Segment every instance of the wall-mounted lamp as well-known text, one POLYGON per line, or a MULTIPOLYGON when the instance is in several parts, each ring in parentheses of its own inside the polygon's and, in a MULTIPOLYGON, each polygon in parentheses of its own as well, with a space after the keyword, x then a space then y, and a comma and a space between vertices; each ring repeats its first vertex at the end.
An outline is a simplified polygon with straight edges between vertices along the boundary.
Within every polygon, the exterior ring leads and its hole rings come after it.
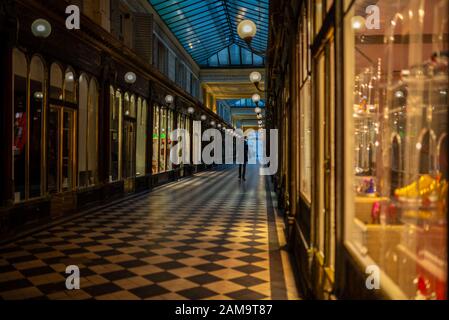
POLYGON ((49 37, 52 31, 52 29, 51 25, 47 20, 43 19, 37 19, 32 23, 31 28, 32 32, 34 36, 40 38, 44 38, 44 39, 49 37))
POLYGON ((254 95, 253 93, 252 100, 256 105, 260 102, 261 98, 259 94, 255 93, 254 95))
POLYGON ((253 83, 258 91, 263 92, 265 91, 261 89, 260 88, 260 83, 262 79, 262 75, 259 72, 255 71, 253 72, 251 72, 249 77, 251 82, 252 83, 253 83))
POLYGON ((166 94, 165 101, 167 105, 168 106, 172 104, 174 100, 174 97, 172 95, 168 94, 167 96, 166 94))
POLYGON ((248 43, 249 42, 250 43, 255 36, 257 32, 257 28, 254 22, 248 19, 241 21, 238 25, 237 30, 238 36, 247 42, 248 43))
POLYGON ((137 78, 136 74, 133 72, 127 72, 124 77, 125 82, 128 84, 134 84, 136 82, 137 78))
POLYGON ((187 111, 189 114, 193 114, 195 111, 196 110, 192 107, 189 107, 187 110, 187 111))
POLYGON ((263 51, 259 51, 254 49, 251 44, 253 39, 255 36, 257 32, 257 28, 256 24, 252 21, 248 19, 244 20, 243 20, 238 24, 237 28, 237 32, 240 38, 245 41, 248 47, 251 51, 252 52, 258 55, 265 57, 267 53, 267 52, 263 51))

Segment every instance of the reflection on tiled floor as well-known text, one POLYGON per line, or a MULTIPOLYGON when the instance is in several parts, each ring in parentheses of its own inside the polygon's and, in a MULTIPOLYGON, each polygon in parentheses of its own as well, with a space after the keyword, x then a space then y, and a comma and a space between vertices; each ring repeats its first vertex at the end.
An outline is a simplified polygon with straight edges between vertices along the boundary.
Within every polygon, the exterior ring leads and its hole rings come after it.
POLYGON ((199 174, 193 178, 162 187, 150 193, 84 216, 0 248, 0 298, 5 299, 226 299, 279 299, 296 298, 296 292, 286 292, 292 285, 286 285, 273 218, 267 207, 268 202, 265 177, 258 176, 257 167, 249 168, 247 182, 238 182, 236 168, 199 174), (65 286, 66 278, 65 270, 70 264, 80 267, 80 290, 67 290, 65 286))

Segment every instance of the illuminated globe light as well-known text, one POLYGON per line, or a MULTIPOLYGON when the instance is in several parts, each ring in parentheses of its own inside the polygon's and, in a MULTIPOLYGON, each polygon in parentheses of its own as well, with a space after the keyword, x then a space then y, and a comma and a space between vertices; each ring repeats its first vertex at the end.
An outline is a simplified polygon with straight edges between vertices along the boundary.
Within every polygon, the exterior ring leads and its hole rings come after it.
POLYGON ((74 79, 74 74, 71 72, 67 72, 66 75, 66 80, 69 81, 73 81, 74 79))
POLYGON ((399 90, 395 92, 395 97, 399 99, 404 97, 404 92, 400 90, 399 90))
POLYGON ((351 20, 351 24, 353 29, 356 30, 363 30, 365 27, 365 19, 361 16, 354 16, 351 20))
POLYGON ((193 114, 195 111, 196 110, 192 107, 189 107, 187 110, 187 111, 189 114, 193 114))
POLYGON ((259 112, 257 115, 257 119, 262 119, 262 116, 259 112))
POLYGON ((211 126, 215 126, 216 122, 215 124, 215 121, 211 121, 210 124, 211 126))
POLYGON ((257 32, 257 28, 254 22, 250 20, 243 20, 238 24, 237 31, 239 37, 245 40, 250 40, 255 36, 257 32))
POLYGON ((37 19, 32 23, 31 28, 33 35, 39 38, 45 38, 49 37, 52 31, 52 29, 51 25, 47 20, 43 19, 37 19))
POLYGON ((217 127, 220 128, 223 126, 220 124, 218 124, 217 127))
POLYGON ((260 107, 256 107, 255 109, 255 113, 258 114, 260 114, 262 110, 261 109, 260 107))
POLYGON ((253 83, 258 83, 262 80, 262 76, 259 72, 255 71, 251 73, 250 74, 250 81, 253 83))
POLYGON ((259 125, 262 125, 263 123, 262 119, 261 121, 260 119, 258 122, 259 125))
POLYGON ((36 100, 40 100, 43 99, 43 93, 41 92, 35 92, 34 95, 33 95, 36 100))
POLYGON ((202 121, 206 121, 207 118, 206 115, 202 115, 201 118, 202 121))
POLYGON ((129 84, 133 84, 135 83, 137 78, 135 73, 133 72, 127 72, 125 75, 125 82, 129 84))
POLYGON ((165 98, 165 102, 168 104, 172 104, 174 100, 174 97, 171 95, 167 95, 165 98))
POLYGON ((256 93, 254 95, 253 93, 252 100, 254 103, 259 103, 261 99, 260 95, 256 93))

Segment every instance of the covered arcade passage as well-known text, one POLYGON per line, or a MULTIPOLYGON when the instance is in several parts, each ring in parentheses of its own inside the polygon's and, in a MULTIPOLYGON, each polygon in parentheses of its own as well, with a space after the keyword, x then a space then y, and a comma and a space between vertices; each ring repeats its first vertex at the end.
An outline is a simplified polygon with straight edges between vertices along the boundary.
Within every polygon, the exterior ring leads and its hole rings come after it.
POLYGON ((347 299, 446 300, 448 291, 449 77, 449 0, 0 0, 0 254, 0 299, 240 299, 343 300, 347 299), (76 20, 79 8, 79 30, 66 23, 69 15, 76 20), (271 163, 246 163, 248 159, 264 160, 265 150, 271 163), (218 151, 240 149, 242 157, 218 151), (66 273, 67 267, 76 271, 71 277, 66 273))

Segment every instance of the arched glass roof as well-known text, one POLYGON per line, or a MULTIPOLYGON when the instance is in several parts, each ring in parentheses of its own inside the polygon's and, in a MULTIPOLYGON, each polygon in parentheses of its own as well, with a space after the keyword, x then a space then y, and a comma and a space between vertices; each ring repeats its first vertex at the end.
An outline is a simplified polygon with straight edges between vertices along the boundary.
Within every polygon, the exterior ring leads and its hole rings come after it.
MULTIPOLYGON (((257 106, 256 105, 252 100, 251 98, 243 98, 241 99, 233 99, 219 100, 220 102, 222 101, 226 103, 229 107, 234 108, 254 108, 257 106)), ((265 106, 265 100, 261 99, 258 106, 262 108, 266 107, 265 106)))
POLYGON ((237 26, 240 21, 250 19, 256 24, 258 31, 252 42, 254 49, 258 51, 266 51, 268 39, 268 20, 269 0, 148 0, 187 51, 199 65, 211 67, 249 65, 260 66, 264 64, 264 59, 250 52, 245 42, 237 35, 237 26))

